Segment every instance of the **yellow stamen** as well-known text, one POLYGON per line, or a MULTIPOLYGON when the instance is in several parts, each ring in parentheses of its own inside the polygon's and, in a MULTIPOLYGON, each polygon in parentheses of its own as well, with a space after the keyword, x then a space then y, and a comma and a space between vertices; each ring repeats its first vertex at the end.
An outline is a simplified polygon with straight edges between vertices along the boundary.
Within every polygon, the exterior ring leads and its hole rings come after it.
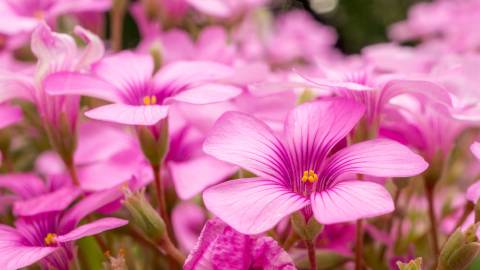
POLYGON ((57 235, 54 233, 48 233, 46 237, 44 239, 45 244, 47 245, 51 245, 56 244, 56 239, 57 235))
POLYGON ((144 96, 143 99, 143 104, 146 105, 153 105, 157 103, 157 99, 155 95, 150 95, 152 96, 144 96))
POLYGON ((309 171, 304 171, 303 175, 301 179, 301 181, 305 183, 307 181, 311 183, 317 182, 318 180, 319 179, 317 174, 312 170, 307 170, 309 171))

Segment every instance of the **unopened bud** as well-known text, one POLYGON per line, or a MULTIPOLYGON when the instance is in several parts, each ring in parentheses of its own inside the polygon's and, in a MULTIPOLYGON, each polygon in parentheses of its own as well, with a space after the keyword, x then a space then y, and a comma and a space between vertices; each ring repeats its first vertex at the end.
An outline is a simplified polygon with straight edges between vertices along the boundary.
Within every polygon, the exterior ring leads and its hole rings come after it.
POLYGON ((479 225, 478 223, 471 226, 464 232, 461 231, 461 229, 457 229, 449 238, 445 244, 440 254, 439 259, 439 264, 437 270, 463 270, 468 268, 480 254, 480 243, 476 242, 478 241, 476 234, 479 225))
POLYGON ((318 223, 314 218, 310 218, 307 222, 306 220, 304 216, 304 215, 299 212, 295 212, 291 217, 292 226, 295 231, 302 239, 307 240, 314 240, 317 235, 323 230, 323 225, 318 223))
POLYGON ((417 258, 414 260, 412 260, 407 263, 397 262, 397 267, 398 265, 399 270, 422 270, 422 258, 417 258))
POLYGON ((122 204, 127 208, 133 219, 133 223, 138 227, 150 238, 157 240, 163 238, 165 231, 165 224, 163 220, 154 208, 150 204, 145 197, 144 190, 137 192, 133 193, 128 189, 124 191, 125 193, 125 199, 122 204))

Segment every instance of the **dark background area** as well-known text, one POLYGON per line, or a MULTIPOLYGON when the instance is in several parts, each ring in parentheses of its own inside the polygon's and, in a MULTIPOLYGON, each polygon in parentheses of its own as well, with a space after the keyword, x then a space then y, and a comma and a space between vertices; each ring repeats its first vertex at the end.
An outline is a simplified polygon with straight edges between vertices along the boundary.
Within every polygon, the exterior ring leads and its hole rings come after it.
MULTIPOLYGON (((388 41, 387 34, 387 30, 388 26, 395 22, 406 19, 409 7, 418 2, 429 2, 426 0, 333 0, 337 3, 335 8, 331 11, 326 13, 317 13, 309 3, 316 0, 272 0, 271 7, 275 13, 280 13, 295 9, 303 9, 310 13, 316 20, 324 24, 332 26, 336 29, 338 36, 337 47, 346 54, 358 53, 364 47, 371 44, 388 41)), ((136 46, 140 39, 137 27, 130 14, 127 14, 125 19, 123 41, 123 48, 132 48, 136 46)), ((109 33, 107 29, 107 37, 109 33)))
POLYGON ((405 19, 407 15, 409 7, 414 4, 420 2, 429 2, 424 0, 339 0, 335 9, 331 12, 320 14, 315 13, 311 6, 309 0, 281 0, 285 3, 275 6, 281 10, 286 10, 294 8, 301 8, 306 10, 320 22, 332 26, 337 30, 338 38, 337 47, 347 54, 353 53, 357 53, 364 47, 371 44, 388 41, 387 34, 387 27, 393 23, 405 19))

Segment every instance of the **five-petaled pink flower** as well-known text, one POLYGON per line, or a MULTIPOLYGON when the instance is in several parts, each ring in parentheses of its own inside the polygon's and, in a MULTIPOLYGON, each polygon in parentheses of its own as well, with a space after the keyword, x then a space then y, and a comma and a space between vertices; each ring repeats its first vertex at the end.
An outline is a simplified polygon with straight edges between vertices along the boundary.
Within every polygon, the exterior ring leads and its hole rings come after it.
POLYGON ((292 110, 287 116, 282 134, 276 134, 264 123, 251 116, 242 113, 228 112, 221 117, 212 129, 204 144, 204 151, 219 159, 238 165, 256 174, 258 177, 233 180, 217 185, 206 190, 203 195, 206 207, 224 221, 241 233, 256 234, 270 229, 282 219, 292 213, 301 210, 307 219, 313 215, 318 222, 325 224, 344 222, 381 215, 393 211, 394 205, 391 196, 382 185, 357 179, 357 174, 381 177, 406 177, 415 175, 424 171, 428 165, 423 159, 403 145, 387 139, 375 139, 348 146, 334 153, 332 149, 349 134, 364 113, 364 106, 351 100, 339 99, 328 99, 321 101, 304 104, 292 110))
POLYGON ((93 74, 88 74, 76 72, 61 72, 51 75, 46 79, 45 86, 48 92, 53 95, 82 95, 94 97, 106 100, 113 103, 87 111, 86 116, 94 119, 132 125, 153 125, 168 116, 168 103, 176 101, 185 102, 195 104, 205 104, 227 100, 240 94, 241 89, 223 82, 224 79, 230 78, 233 74, 233 69, 227 66, 212 62, 200 61, 184 62, 180 61, 162 67, 158 72, 154 73, 154 61, 149 55, 136 54, 131 52, 123 52, 112 56, 106 57, 92 67, 93 74))

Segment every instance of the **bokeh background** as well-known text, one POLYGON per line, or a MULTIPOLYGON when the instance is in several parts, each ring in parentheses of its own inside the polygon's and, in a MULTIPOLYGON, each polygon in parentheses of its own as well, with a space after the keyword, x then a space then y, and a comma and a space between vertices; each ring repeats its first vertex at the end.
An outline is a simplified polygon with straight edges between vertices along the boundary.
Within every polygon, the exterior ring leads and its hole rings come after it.
MULTIPOLYGON (((388 41, 387 32, 387 27, 393 23, 405 19, 407 15, 409 7, 418 2, 429 2, 431 1, 411 0, 274 0, 270 5, 270 9, 277 13, 281 13, 293 9, 303 9, 307 11, 318 21, 324 24, 332 26, 336 29, 338 35, 337 46, 340 50, 347 54, 358 53, 364 47, 370 44, 384 42, 388 41)), ((138 30, 132 17, 127 14, 124 27, 123 48, 134 48, 138 43, 140 39, 138 30)), ((106 36, 110 35, 107 28, 106 36)))

